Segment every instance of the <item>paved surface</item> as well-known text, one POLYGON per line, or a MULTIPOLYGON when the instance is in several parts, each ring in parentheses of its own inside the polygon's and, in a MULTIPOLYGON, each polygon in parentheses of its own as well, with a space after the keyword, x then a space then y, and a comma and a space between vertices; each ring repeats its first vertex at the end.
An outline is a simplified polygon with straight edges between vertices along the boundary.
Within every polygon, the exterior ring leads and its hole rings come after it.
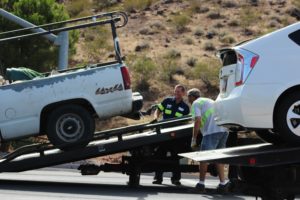
MULTIPOLYGON (((192 200, 211 199, 250 200, 254 200, 255 197, 229 195, 223 196, 215 194, 196 194, 189 191, 196 183, 195 177, 185 176, 181 181, 184 186, 177 187, 170 184, 170 179, 165 177, 163 185, 153 185, 152 182, 153 174, 143 174, 141 177, 141 186, 136 188, 129 188, 126 184, 129 176, 118 173, 101 173, 96 176, 81 176, 77 170, 48 168, 41 170, 30 171, 19 173, 6 173, 0 174, 0 200, 55 200, 74 200, 79 199, 88 200, 92 199, 119 200, 150 200, 154 199, 163 200, 192 200)), ((218 180, 211 178, 207 181, 207 186, 210 188, 215 188, 218 183, 218 180)))

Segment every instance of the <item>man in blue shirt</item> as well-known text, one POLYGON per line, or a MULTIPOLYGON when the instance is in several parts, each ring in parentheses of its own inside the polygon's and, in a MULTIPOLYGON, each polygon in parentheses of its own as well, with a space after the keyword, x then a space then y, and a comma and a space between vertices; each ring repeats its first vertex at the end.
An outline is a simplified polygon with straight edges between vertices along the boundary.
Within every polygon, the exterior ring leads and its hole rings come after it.
MULTIPOLYGON (((179 84, 175 86, 174 93, 174 97, 168 97, 164 99, 161 103, 157 105, 157 109, 155 113, 154 114, 154 120, 157 121, 162 113, 163 117, 162 118, 163 120, 168 119, 179 117, 181 117, 185 115, 188 115, 190 111, 188 106, 183 100, 184 95, 185 97, 186 91, 184 86, 179 84)), ((177 152, 178 154, 181 148, 181 145, 176 145, 178 146, 174 148, 175 145, 171 144, 173 145, 173 148, 168 145, 161 145, 157 150, 156 154, 157 156, 162 158, 166 155, 169 150, 171 154, 171 156, 174 160, 178 160, 177 152)), ((177 185, 181 185, 180 181, 181 175, 180 176, 180 171, 178 169, 173 171, 173 175, 171 179, 172 184, 177 185)), ((163 180, 163 172, 161 171, 157 171, 156 170, 154 179, 153 184, 161 184, 163 180)))

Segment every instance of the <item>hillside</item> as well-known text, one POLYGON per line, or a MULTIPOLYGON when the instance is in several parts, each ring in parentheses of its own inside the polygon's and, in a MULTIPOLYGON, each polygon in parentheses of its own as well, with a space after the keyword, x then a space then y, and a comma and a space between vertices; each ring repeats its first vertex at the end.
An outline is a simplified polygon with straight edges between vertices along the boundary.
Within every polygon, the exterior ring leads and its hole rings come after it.
MULTIPOLYGON (((112 10, 125 10, 129 15, 129 22, 127 26, 118 30, 123 55, 126 55, 126 63, 131 68, 134 90, 142 93, 145 99, 145 108, 152 104, 161 100, 164 96, 172 94, 173 86, 179 83, 185 84, 188 89, 194 87, 200 88, 206 96, 215 98, 218 93, 218 80, 219 62, 215 57, 216 50, 227 46, 231 46, 242 41, 257 37, 296 22, 300 17, 300 0, 294 0, 168 0, 98 0, 91 1, 76 0, 64 2, 73 17, 112 10)), ((89 40, 82 39, 77 48, 77 52, 72 59, 73 65, 89 62, 100 62, 110 57, 111 44, 107 43, 107 30, 99 29, 85 32, 81 35, 89 36, 89 40), (100 32, 105 34, 96 34, 100 32)), ((133 122, 118 118, 112 121, 118 121, 117 125, 125 125, 133 122)))

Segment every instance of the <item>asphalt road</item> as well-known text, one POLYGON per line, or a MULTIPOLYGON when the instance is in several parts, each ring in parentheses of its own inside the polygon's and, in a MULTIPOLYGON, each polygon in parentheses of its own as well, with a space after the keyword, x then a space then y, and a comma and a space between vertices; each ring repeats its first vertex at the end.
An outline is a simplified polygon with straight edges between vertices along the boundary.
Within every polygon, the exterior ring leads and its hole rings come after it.
POLYGON ((214 178, 209 178, 207 181, 207 187, 212 188, 208 191, 212 192, 211 194, 198 194, 190 192, 190 189, 196 184, 197 180, 196 177, 184 176, 181 181, 183 186, 177 187, 170 184, 170 178, 164 178, 164 185, 152 185, 152 174, 143 174, 141 177, 141 186, 134 188, 129 188, 126 184, 129 176, 117 173, 101 173, 96 176, 82 176, 77 170, 50 168, 46 168, 48 169, 30 171, 19 173, 6 173, 0 174, 0 200, 74 200, 78 199, 83 200, 97 199, 98 200, 156 200, 200 200, 208 199, 253 200, 256 198, 254 197, 235 195, 228 195, 222 196, 217 194, 213 194, 213 188, 218 184, 218 180, 214 178))

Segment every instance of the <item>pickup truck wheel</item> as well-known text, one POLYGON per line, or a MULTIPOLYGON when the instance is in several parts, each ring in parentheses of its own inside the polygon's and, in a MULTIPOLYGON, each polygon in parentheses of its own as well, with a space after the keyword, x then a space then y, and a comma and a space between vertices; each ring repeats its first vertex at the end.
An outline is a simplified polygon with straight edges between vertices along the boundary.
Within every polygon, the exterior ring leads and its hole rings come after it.
POLYGON ((80 106, 76 105, 66 105, 57 108, 50 113, 47 123, 46 133, 47 131, 48 138, 53 145, 63 150, 68 150, 72 149, 85 147, 89 143, 93 136, 95 129, 95 122, 90 112, 89 112, 84 108, 80 106))
POLYGON ((283 139, 290 144, 300 144, 300 93, 294 93, 287 95, 281 102, 278 107, 277 111, 275 111, 274 126, 276 130, 277 131, 278 131, 282 139, 283 139))

